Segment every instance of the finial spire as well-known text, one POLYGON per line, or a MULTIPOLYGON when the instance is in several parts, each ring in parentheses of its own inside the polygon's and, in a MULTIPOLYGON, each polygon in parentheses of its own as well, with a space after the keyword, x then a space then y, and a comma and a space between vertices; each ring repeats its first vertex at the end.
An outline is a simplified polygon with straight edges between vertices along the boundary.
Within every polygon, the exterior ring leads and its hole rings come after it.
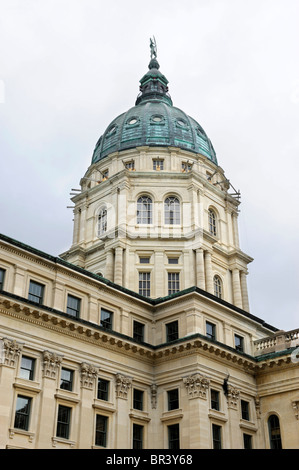
POLYGON ((156 60, 157 56, 157 47, 155 38, 153 35, 153 40, 151 37, 150 40, 151 58, 151 59, 155 58, 156 60))

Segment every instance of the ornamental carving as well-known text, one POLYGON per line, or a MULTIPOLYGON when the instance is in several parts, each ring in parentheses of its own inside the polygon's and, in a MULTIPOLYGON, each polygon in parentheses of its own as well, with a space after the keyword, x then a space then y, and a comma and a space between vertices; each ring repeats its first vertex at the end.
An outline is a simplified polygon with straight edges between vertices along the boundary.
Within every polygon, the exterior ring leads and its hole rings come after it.
POLYGON ((132 378, 125 376, 121 374, 116 374, 116 397, 119 398, 127 399, 127 395, 130 388, 131 388, 132 382, 132 378))
POLYGON ((14 340, 10 340, 4 337, 1 341, 0 359, 0 363, 11 367, 15 367, 23 346, 22 344, 18 343, 14 340))
POLYGON ((157 386, 156 384, 152 384, 151 387, 151 401, 152 409, 156 409, 157 403, 157 386))
POLYGON ((240 390, 230 385, 228 385, 227 390, 227 398, 228 408, 234 409, 238 409, 237 408, 240 392, 240 390))
POLYGON ((292 405, 295 416, 295 417, 298 421, 299 417, 299 400, 294 400, 293 402, 292 400, 292 405))
POLYGON ((44 377, 46 377, 54 379, 57 377, 57 371, 59 370, 62 360, 62 356, 59 355, 55 353, 48 351, 44 351, 43 356, 43 373, 44 377))
POLYGON ((207 398, 207 389, 208 391, 210 381, 204 376, 198 373, 197 373, 183 379, 183 380, 188 392, 189 399, 196 398, 208 399, 207 398))
POLYGON ((256 412, 257 418, 260 419, 261 417, 261 410, 260 397, 257 395, 255 398, 255 402, 256 412))
POLYGON ((92 389, 94 385, 95 380, 97 376, 97 368, 92 365, 85 362, 81 363, 81 386, 85 388, 92 389))

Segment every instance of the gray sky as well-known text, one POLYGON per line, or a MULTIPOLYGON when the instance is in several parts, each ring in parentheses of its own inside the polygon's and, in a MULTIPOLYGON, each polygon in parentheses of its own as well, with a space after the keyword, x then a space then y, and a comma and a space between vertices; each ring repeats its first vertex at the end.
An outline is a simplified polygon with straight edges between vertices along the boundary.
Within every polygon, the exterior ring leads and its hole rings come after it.
POLYGON ((169 90, 174 104, 199 122, 212 140, 220 165, 235 188, 241 191, 240 237, 242 250, 255 259, 249 266, 248 286, 252 313, 279 328, 289 330, 299 327, 299 256, 297 246, 299 227, 298 214, 299 130, 299 1, 295 0, 154 0, 144 3, 134 0, 0 0, 0 152, 1 160, 0 183, 0 232, 53 255, 58 255, 68 248, 72 241, 72 211, 68 208, 70 188, 76 188, 90 163, 95 143, 112 119, 134 105, 139 89, 139 80, 147 70, 150 57, 149 38, 154 35, 157 41, 160 70, 169 79, 169 90))

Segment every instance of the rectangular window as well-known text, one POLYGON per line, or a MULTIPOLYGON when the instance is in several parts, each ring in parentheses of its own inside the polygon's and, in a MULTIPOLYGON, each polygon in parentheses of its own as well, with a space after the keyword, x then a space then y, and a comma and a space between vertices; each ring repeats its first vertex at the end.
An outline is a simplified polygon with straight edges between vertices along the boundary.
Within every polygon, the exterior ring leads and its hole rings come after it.
POLYGON ((140 390, 136 389, 134 389, 133 392, 133 408, 139 410, 143 410, 143 398, 144 392, 140 390))
POLYGON ((143 426, 137 424, 133 424, 133 449, 142 449, 143 447, 143 426))
POLYGON ((218 391, 211 389, 211 409, 213 409, 219 411, 220 409, 219 391, 218 391))
POLYGON ((113 312, 110 311, 103 308, 101 310, 101 325, 102 327, 107 329, 112 330, 113 320, 113 312))
POLYGON ((244 350, 244 338, 236 334, 235 335, 234 337, 235 341, 235 349, 240 352, 243 352, 244 350))
POLYGON ((98 383, 97 398, 99 399, 107 401, 109 400, 109 381, 108 381, 104 379, 100 378, 98 379, 98 383))
POLYGON ((63 405, 59 405, 58 410, 57 424, 56 437, 67 439, 69 438, 70 429, 71 409, 72 408, 63 405))
POLYGON ((81 300, 78 298, 69 294, 67 298, 67 314, 68 314, 76 318, 79 318, 80 312, 80 308, 81 300))
POLYGON ((216 340, 216 328, 215 324, 208 322, 206 322, 206 336, 207 336, 212 340, 216 340))
POLYGON ((143 264, 149 264, 150 262, 150 258, 148 257, 140 257, 139 260, 140 263, 143 264))
POLYGON ((134 321, 133 324, 133 338, 139 342, 143 342, 144 340, 144 324, 140 323, 141 322, 134 321))
POLYGON ((95 445, 103 447, 107 447, 107 437, 108 419, 106 416, 98 415, 96 415, 96 426, 95 441, 95 445))
POLYGON ((167 324, 166 325, 166 341, 168 342, 176 340, 179 337, 178 332, 178 321, 174 321, 167 324))
POLYGON ((248 434, 244 433, 243 435, 243 439, 244 449, 252 449, 252 436, 248 434))
POLYGON ((167 392, 168 402, 168 411, 169 411, 180 408, 179 407, 179 390, 177 389, 172 389, 174 390, 170 390, 167 392))
POLYGON ((20 373, 20 377, 21 377, 28 380, 33 380, 34 376, 34 373, 35 359, 29 358, 31 357, 22 356, 21 362, 20 373))
POLYGON ((221 426, 214 424, 212 424, 212 433, 213 445, 213 449, 222 449, 221 434, 221 426))
POLYGON ((33 400, 29 397, 19 395, 17 398, 16 410, 15 414, 14 427, 18 429, 22 429, 23 430, 28 431, 29 427, 29 423, 31 404, 31 400, 33 400))
POLYGON ((249 421, 249 403, 247 401, 243 400, 241 400, 241 415, 243 420, 245 420, 249 421))
POLYGON ((61 371, 60 384, 60 388, 65 390, 72 391, 73 387, 73 371, 65 368, 62 368, 61 371))
POLYGON ((44 289, 44 285, 38 283, 33 281, 30 281, 29 290, 28 300, 29 300, 37 304, 41 305, 43 302, 44 289))
POLYGON ((148 272, 139 272, 139 294, 148 297, 150 297, 150 273, 148 272))
POLYGON ((153 160, 153 170, 160 171, 160 170, 164 170, 164 160, 160 160, 156 159, 157 160, 153 160))
POLYGON ((178 258, 168 258, 168 264, 178 264, 179 260, 178 258))
POLYGON ((180 443, 179 428, 179 424, 176 424, 168 426, 168 445, 169 449, 180 449, 180 443))
POLYGON ((180 289, 180 273, 174 272, 175 273, 170 272, 172 273, 168 273, 168 295, 170 295, 179 291, 180 289))
POLYGON ((0 291, 3 290, 4 285, 5 271, 5 270, 1 268, 0 271, 0 291))

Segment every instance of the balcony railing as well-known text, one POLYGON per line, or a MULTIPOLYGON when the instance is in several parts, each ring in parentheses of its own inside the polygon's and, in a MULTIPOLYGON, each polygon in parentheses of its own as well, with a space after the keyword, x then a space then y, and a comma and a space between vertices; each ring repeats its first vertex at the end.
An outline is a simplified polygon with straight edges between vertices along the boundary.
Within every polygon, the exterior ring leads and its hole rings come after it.
POLYGON ((256 357, 261 355, 280 351, 294 347, 299 346, 299 329, 295 329, 287 332, 281 330, 275 333, 273 336, 264 338, 254 341, 254 353, 256 357))

